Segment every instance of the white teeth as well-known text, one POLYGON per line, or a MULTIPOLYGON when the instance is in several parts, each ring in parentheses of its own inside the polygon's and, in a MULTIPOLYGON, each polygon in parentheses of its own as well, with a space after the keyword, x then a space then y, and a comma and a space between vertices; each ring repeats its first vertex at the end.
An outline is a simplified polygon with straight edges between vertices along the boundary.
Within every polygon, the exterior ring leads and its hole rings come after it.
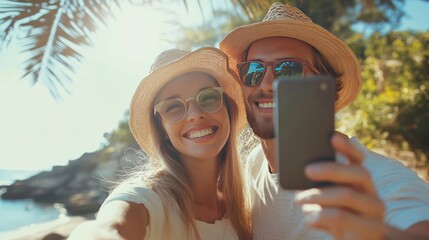
POLYGON ((274 108, 275 107, 275 103, 258 103, 258 106, 261 108, 274 108))
POLYGON ((214 132, 212 128, 208 128, 208 129, 201 130, 199 131, 191 132, 188 137, 191 139, 199 138, 202 137, 212 134, 214 132))

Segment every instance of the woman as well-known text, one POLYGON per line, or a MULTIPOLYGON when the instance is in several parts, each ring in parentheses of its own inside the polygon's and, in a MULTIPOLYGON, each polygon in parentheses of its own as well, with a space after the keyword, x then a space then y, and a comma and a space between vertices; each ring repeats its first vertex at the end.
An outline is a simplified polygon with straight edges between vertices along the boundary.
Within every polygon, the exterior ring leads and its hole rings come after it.
POLYGON ((71 239, 82 237, 101 239, 251 239, 251 232, 249 211, 245 195, 240 163, 236 148, 237 133, 247 124, 238 85, 233 74, 229 71, 227 58, 220 50, 213 48, 202 48, 191 53, 180 50, 171 50, 161 53, 152 65, 150 74, 139 84, 132 101, 130 111, 130 124, 131 130, 138 143, 149 157, 147 166, 117 186, 103 204, 95 221, 82 225, 72 234, 71 239))

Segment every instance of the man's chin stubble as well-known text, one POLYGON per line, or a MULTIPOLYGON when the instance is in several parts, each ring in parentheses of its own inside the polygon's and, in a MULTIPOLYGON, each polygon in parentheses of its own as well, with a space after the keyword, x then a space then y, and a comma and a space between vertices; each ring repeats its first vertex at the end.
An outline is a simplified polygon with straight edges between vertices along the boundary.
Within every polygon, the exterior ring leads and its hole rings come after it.
POLYGON ((253 117, 253 115, 248 115, 247 119, 248 119, 249 124, 253 131, 255 135, 262 139, 266 140, 275 138, 274 137, 274 130, 272 122, 271 124, 265 123, 267 124, 260 123, 259 125, 257 122, 253 117))

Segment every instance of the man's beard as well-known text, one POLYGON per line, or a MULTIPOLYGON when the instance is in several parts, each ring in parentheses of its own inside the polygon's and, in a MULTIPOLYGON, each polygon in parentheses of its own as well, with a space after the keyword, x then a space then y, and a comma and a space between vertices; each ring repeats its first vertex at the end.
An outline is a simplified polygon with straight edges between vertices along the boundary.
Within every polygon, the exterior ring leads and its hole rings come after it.
POLYGON ((273 139, 274 137, 274 125, 272 117, 270 118, 261 119, 259 122, 256 119, 251 108, 246 105, 246 113, 248 122, 253 131, 259 138, 264 139, 273 139))

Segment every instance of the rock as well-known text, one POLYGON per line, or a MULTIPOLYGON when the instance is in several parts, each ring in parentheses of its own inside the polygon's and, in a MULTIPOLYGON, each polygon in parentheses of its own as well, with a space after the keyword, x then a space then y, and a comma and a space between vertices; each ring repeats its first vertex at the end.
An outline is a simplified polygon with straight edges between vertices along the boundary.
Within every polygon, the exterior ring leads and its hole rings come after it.
POLYGON ((51 233, 42 238, 42 240, 63 240, 67 238, 68 237, 55 233, 51 233))
POLYGON ((85 192, 75 194, 71 196, 66 200, 65 205, 68 215, 80 215, 88 213, 94 213, 98 211, 102 203, 107 196, 107 193, 101 191, 97 189, 93 189, 85 192))
POLYGON ((12 200, 19 199, 31 198, 30 193, 33 192, 34 189, 29 186, 25 184, 20 181, 18 181, 13 184, 9 186, 6 186, 5 190, 1 197, 4 199, 12 200))
POLYGON ((70 215, 76 215, 96 212, 99 208, 107 196, 109 188, 118 182, 121 167, 121 158, 124 153, 124 148, 115 149, 111 147, 106 148, 92 153, 85 153, 79 158, 70 162, 67 166, 54 166, 51 171, 46 171, 35 175, 27 179, 19 181, 5 187, 5 190, 0 191, 1 198, 9 200, 31 198, 38 202, 55 203, 60 203, 64 205, 70 215))

